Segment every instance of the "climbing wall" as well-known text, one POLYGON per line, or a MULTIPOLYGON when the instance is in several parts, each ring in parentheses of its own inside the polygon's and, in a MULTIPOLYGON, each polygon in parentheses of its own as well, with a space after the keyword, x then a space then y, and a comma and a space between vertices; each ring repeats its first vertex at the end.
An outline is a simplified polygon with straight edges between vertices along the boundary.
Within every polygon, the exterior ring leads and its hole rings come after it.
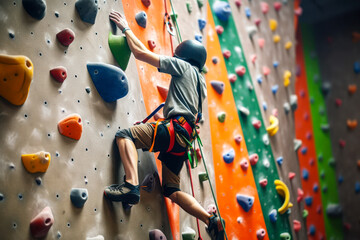
MULTIPOLYGON (((0 19, 1 25, 0 54, 11 55, 25 55, 32 61, 34 73, 27 99, 23 105, 15 106, 3 98, 0 99, 0 115, 2 143, 0 147, 1 156, 0 161, 0 214, 2 218, 0 229, 0 239, 30 239, 30 221, 48 205, 55 219, 46 239, 84 239, 101 235, 106 239, 148 239, 148 231, 156 228, 161 230, 171 239, 171 232, 166 211, 158 180, 152 192, 141 191, 141 199, 139 205, 125 211, 120 203, 110 203, 103 198, 103 189, 108 185, 122 182, 123 173, 116 147, 113 142, 115 132, 121 128, 126 128, 147 115, 139 81, 138 69, 132 56, 126 72, 129 91, 126 96, 112 103, 104 102, 87 71, 87 62, 104 63, 118 66, 108 46, 108 37, 111 27, 108 15, 112 8, 123 12, 121 1, 98 1, 96 18, 94 24, 82 21, 75 7, 75 1, 47 1, 46 14, 42 20, 37 20, 26 13, 21 0, 0 2, 0 19), (36 153, 40 151, 48 152, 52 157, 46 173, 28 173, 22 162, 22 155, 36 153), (82 133, 80 140, 74 140, 60 134, 57 125, 58 121, 73 113, 81 115, 82 133), (71 188, 87 188, 87 200, 82 208, 75 207, 70 199, 71 188), (70 29, 76 34, 73 42, 67 48, 56 39, 56 34, 66 28, 70 29), (50 70, 59 66, 67 68, 67 77, 63 83, 58 82, 49 74, 50 70)), ((139 170, 140 182, 148 175, 156 171, 155 159, 152 154, 139 152, 139 170)), ((2 81, 17 70, 5 65, 2 57, 1 66, 2 81)), ((99 75, 103 74, 102 70, 98 70, 99 75)))
POLYGON ((336 170, 337 186, 339 193, 339 201, 343 209, 344 239, 356 239, 360 234, 359 216, 360 216, 359 208, 355 207, 359 200, 360 195, 359 154, 357 147, 358 140, 360 136, 357 125, 360 116, 356 106, 360 100, 357 88, 360 78, 360 74, 359 15, 359 10, 324 22, 317 23, 313 27, 318 30, 314 34, 316 45, 316 55, 319 61, 319 68, 321 75, 322 84, 329 84, 331 88, 325 101, 329 121, 330 129, 331 145, 334 159, 336 160, 336 170))

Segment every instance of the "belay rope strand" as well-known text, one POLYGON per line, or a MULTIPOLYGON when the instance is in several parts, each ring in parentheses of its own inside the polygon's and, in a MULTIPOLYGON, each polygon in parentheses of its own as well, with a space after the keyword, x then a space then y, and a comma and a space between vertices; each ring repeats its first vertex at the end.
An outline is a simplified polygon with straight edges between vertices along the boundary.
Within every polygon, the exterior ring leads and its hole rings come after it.
MULTIPOLYGON (((193 145, 187 139, 183 137, 183 138, 187 143, 189 147, 188 152, 187 150, 188 158, 187 164, 188 168, 190 177, 192 192, 193 197, 195 197, 194 194, 192 177, 191 172, 191 168, 194 168, 197 166, 198 162, 196 154, 195 142, 197 141, 203 161, 205 170, 208 177, 209 184, 218 214, 221 221, 220 221, 224 230, 224 235, 225 233, 226 240, 228 240, 226 232, 224 223, 222 220, 218 205, 216 198, 209 175, 207 168, 206 163, 202 149, 203 146, 200 137, 195 128, 195 133, 194 148, 193 145), (191 154, 192 151, 194 157, 194 161, 192 161, 191 154), (191 165, 190 169, 189 165, 191 165)), ((176 15, 172 2, 172 0, 169 0, 170 2, 172 13, 175 15, 172 19, 174 23, 176 30, 176 34, 179 45, 182 41, 182 39, 179 27, 177 22, 176 15)), ((168 17, 168 23, 166 23, 169 34, 173 36, 173 31, 169 31, 169 25, 172 29, 172 27, 169 20, 170 20, 170 16, 167 11, 166 2, 168 0, 164 0, 165 10, 165 17, 168 17)), ((199 224, 199 220, 197 218, 197 225, 199 237, 200 240, 202 240, 199 224)), ((172 51, 173 49, 172 39, 170 36, 172 51)))

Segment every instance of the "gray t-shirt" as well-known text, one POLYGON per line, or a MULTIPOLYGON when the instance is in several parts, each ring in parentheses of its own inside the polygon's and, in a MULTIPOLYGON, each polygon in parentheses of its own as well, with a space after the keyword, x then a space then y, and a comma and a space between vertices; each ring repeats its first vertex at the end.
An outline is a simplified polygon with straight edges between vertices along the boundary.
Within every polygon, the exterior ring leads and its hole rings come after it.
POLYGON ((199 72, 197 68, 186 62, 180 59, 173 57, 164 56, 160 56, 160 64, 159 71, 165 73, 170 74, 172 77, 167 97, 163 111, 165 118, 169 118, 178 115, 184 116, 190 121, 195 122, 198 111, 198 105, 199 99, 197 83, 198 78, 200 82, 201 100, 201 105, 207 94, 206 89, 206 83, 204 78, 199 72))

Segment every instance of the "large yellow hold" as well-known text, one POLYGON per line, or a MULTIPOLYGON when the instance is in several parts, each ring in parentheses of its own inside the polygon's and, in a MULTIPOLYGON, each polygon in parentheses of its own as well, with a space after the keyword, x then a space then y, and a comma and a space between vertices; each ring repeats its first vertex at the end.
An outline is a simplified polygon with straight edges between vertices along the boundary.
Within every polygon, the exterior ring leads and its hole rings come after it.
POLYGON ((31 173, 42 172, 46 172, 51 160, 51 156, 50 153, 42 151, 32 154, 23 154, 21 157, 23 164, 27 171, 28 171, 31 173))
POLYGON ((30 84, 33 77, 33 65, 30 59, 25 56, 19 56, 1 55, 0 53, 0 96, 1 96, 11 103, 15 105, 22 105, 26 101, 30 87, 30 84))

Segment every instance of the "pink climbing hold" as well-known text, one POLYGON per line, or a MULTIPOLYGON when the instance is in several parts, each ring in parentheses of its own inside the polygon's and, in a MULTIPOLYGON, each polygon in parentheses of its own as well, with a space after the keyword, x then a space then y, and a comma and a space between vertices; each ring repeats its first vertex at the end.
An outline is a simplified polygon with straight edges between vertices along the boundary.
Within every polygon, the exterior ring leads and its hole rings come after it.
POLYGON ((263 71, 263 75, 265 76, 269 75, 271 71, 269 67, 265 66, 264 65, 262 69, 263 71))
POLYGON ((238 66, 240 67, 236 67, 235 71, 237 75, 242 76, 246 73, 246 70, 244 66, 238 66))
POLYGON ((268 3, 264 2, 261 2, 260 5, 262 13, 264 14, 268 13, 269 9, 269 7, 268 3))
POLYGON ((235 0, 235 5, 239 8, 241 5, 241 0, 235 0))
POLYGON ((293 228, 295 232, 299 232, 301 229, 301 222, 297 220, 293 220, 293 228))
POLYGON ((146 7, 149 7, 151 5, 151 1, 149 0, 141 0, 142 4, 146 7))
POLYGON ((263 180, 259 180, 261 181, 259 182, 261 187, 266 187, 268 183, 268 180, 266 179, 261 179, 263 180))
POLYGON ((231 52, 229 50, 225 50, 224 52, 223 50, 223 54, 224 58, 229 59, 231 55, 231 52))
POLYGON ((57 81, 61 83, 65 82, 64 81, 67 77, 67 71, 65 67, 60 66, 55 68, 54 68, 50 70, 50 73, 53 78, 57 81))
POLYGON ((313 139, 312 138, 312 133, 310 131, 306 133, 306 138, 309 140, 313 139))
POLYGON ((342 139, 340 139, 339 142, 339 146, 342 148, 344 148, 346 144, 346 141, 342 139))
POLYGON ((256 165, 257 161, 258 163, 259 158, 258 154, 255 153, 251 155, 250 154, 249 159, 250 163, 252 166, 256 165))
POLYGON ((215 29, 217 33, 217 34, 221 35, 223 33, 224 29, 222 26, 219 25, 215 27, 215 29))
POLYGON ((50 207, 47 206, 36 216, 32 219, 30 223, 30 227, 31 233, 34 238, 42 238, 46 236, 49 230, 53 224, 54 222, 54 218, 51 210, 50 207))
POLYGON ((160 113, 158 112, 153 116, 155 121, 159 120, 160 119, 165 117, 160 113))
POLYGON ((258 240, 260 240, 264 239, 264 238, 266 234, 266 233, 265 229, 260 229, 256 231, 256 235, 258 240))
POLYGON ((230 74, 229 73, 228 78, 231 83, 234 83, 236 81, 237 77, 235 74, 230 74))
POLYGON ((236 135, 234 139, 237 144, 240 144, 242 140, 242 136, 240 135, 236 135))
POLYGON ((213 204, 209 204, 207 208, 207 212, 210 214, 211 214, 215 213, 216 215, 217 211, 216 206, 213 204))
POLYGON ((275 115, 273 116, 278 117, 278 109, 276 108, 275 107, 272 111, 272 115, 275 115))
POLYGON ((240 163, 241 168, 245 171, 247 171, 247 170, 249 166, 248 161, 245 159, 243 159, 240 163))
POLYGON ((289 172, 288 176, 290 180, 295 179, 293 178, 297 175, 293 172, 289 172))
POLYGON ((297 16, 301 16, 303 11, 303 9, 299 6, 298 8, 294 10, 295 15, 297 16))
POLYGON ((274 9, 277 11, 280 11, 282 6, 281 2, 276 1, 275 3, 274 1, 273 7, 274 5, 274 9))
POLYGON ((335 104, 338 108, 339 107, 342 105, 342 100, 338 98, 336 99, 335 100, 335 104))
POLYGON ((258 18, 254 20, 255 25, 258 26, 260 25, 261 21, 261 20, 262 19, 258 18))
POLYGON ((201 152, 200 148, 196 148, 196 155, 198 160, 200 161, 202 158, 201 152))
POLYGON ((254 64, 257 58, 257 55, 256 54, 252 54, 250 57, 252 63, 254 64))
POLYGON ((154 40, 148 40, 148 44, 151 51, 152 50, 156 47, 156 44, 154 40))
POLYGON ((304 191, 302 189, 298 188, 297 191, 297 196, 298 194, 297 198, 297 201, 298 203, 302 201, 304 196, 304 191))
POLYGON ((254 128, 258 130, 259 128, 260 130, 261 125, 261 121, 256 119, 256 120, 253 121, 252 124, 254 127, 254 128))
POLYGON ((149 240, 167 240, 166 236, 165 235, 161 230, 157 229, 152 229, 154 230, 149 231, 149 240))
POLYGON ((258 38, 258 44, 260 48, 263 48, 265 44, 265 39, 262 38, 258 38))
POLYGON ((168 90, 169 92, 168 88, 158 85, 157 84, 157 88, 159 93, 163 99, 166 99, 168 94, 168 90))
POLYGON ((322 209, 321 205, 318 205, 316 211, 319 215, 320 214, 322 213, 322 209))
POLYGON ((56 36, 59 42, 64 46, 68 46, 72 43, 75 38, 75 34, 71 29, 67 28, 58 33, 57 34, 56 36))

